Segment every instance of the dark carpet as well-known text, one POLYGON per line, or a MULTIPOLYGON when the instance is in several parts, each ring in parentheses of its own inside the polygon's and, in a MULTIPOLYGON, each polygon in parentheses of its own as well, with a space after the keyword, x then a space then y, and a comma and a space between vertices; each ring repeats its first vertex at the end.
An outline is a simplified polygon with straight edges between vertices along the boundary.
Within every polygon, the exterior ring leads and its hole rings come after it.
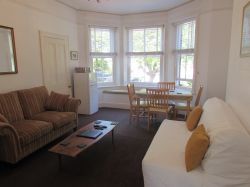
POLYGON ((118 121, 119 123, 115 130, 115 150, 113 149, 111 140, 111 134, 108 135, 91 147, 83 152, 76 158, 63 157, 62 168, 60 171, 58 167, 58 159, 56 155, 48 152, 48 149, 64 138, 59 139, 32 154, 15 165, 0 164, 0 187, 24 186, 27 187, 54 186, 67 187, 71 186, 76 187, 93 187, 97 186, 118 187, 144 187, 141 163, 143 158, 158 128, 158 125, 154 125, 149 133, 146 128, 147 122, 142 120, 139 125, 129 124, 129 111, 125 110, 111 109, 100 109, 100 111, 94 115, 88 116, 81 115, 79 121, 80 126, 84 126, 93 121, 99 119, 105 120, 118 121))

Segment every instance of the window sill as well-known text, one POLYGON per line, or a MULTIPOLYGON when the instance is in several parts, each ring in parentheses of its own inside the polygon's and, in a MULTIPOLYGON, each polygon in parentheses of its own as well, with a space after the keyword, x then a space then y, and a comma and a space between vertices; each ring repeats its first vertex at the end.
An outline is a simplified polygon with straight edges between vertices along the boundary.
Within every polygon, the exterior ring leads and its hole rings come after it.
POLYGON ((98 89, 103 89, 110 88, 114 88, 121 87, 121 86, 116 84, 104 85, 99 85, 97 84, 98 89))
POLYGON ((128 91, 124 89, 113 89, 111 90, 103 90, 102 93, 105 94, 122 94, 127 95, 128 93, 128 91))

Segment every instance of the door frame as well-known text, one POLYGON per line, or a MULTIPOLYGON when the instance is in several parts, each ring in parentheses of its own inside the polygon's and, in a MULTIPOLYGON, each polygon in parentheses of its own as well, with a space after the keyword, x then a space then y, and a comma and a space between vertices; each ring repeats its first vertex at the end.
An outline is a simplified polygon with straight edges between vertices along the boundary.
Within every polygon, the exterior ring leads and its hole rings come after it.
POLYGON ((45 71, 43 55, 44 53, 43 45, 44 47, 44 39, 47 38, 51 38, 64 40, 65 48, 66 67, 67 81, 67 87, 69 91, 69 93, 72 97, 72 86, 70 73, 69 68, 70 68, 69 63, 70 60, 69 55, 69 37, 65 35, 62 35, 48 32, 39 30, 39 34, 40 44, 41 64, 42 68, 42 73, 43 85, 46 86, 45 82, 44 71, 45 71))

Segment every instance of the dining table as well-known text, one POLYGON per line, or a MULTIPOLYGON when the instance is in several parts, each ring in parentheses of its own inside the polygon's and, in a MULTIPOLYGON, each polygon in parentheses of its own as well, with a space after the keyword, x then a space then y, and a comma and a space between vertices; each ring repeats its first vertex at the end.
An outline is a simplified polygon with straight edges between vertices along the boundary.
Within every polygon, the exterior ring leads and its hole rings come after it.
MULTIPOLYGON (((178 88, 174 89, 176 90, 170 90, 169 92, 168 99, 172 101, 179 102, 186 102, 187 108, 187 117, 189 113, 190 113, 191 109, 191 102, 193 98, 193 94, 191 90, 184 89, 178 88)), ((136 94, 137 95, 142 98, 146 98, 147 96, 146 88, 140 88, 135 90, 136 94)))

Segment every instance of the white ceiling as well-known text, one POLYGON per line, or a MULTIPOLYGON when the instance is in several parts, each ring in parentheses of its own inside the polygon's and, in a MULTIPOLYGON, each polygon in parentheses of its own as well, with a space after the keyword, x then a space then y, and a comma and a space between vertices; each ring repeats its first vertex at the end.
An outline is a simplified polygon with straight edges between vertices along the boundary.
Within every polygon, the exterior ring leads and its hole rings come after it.
POLYGON ((89 0, 91 1, 85 0, 56 0, 59 2, 76 9, 78 10, 99 12, 117 14, 129 14, 147 12, 159 11, 168 10, 176 7, 188 2, 193 1, 191 0, 100 0, 100 3, 97 3, 97 0, 89 0))

